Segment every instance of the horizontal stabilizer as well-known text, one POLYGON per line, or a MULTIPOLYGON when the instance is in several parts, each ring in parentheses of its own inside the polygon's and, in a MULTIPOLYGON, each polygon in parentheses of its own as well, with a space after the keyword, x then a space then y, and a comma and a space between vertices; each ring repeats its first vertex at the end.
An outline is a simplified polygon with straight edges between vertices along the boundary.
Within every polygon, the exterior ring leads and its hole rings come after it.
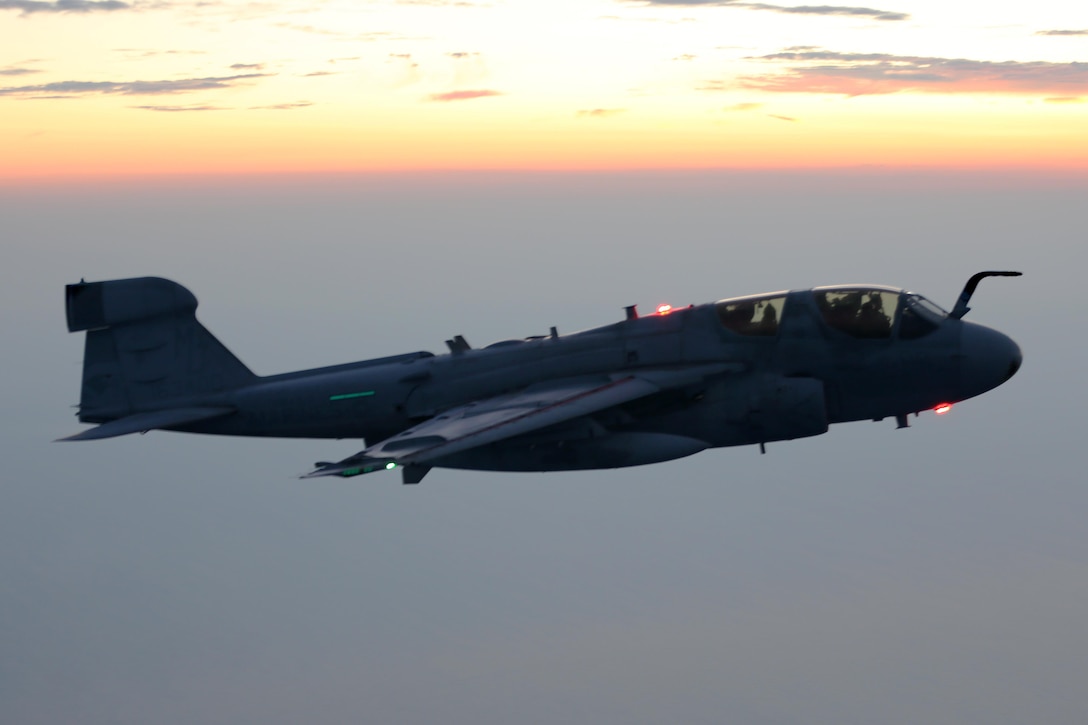
POLYGON ((155 429, 168 428, 220 417, 233 413, 235 409, 226 407, 188 407, 135 414, 102 424, 65 438, 57 439, 61 441, 92 440, 108 438, 155 429))

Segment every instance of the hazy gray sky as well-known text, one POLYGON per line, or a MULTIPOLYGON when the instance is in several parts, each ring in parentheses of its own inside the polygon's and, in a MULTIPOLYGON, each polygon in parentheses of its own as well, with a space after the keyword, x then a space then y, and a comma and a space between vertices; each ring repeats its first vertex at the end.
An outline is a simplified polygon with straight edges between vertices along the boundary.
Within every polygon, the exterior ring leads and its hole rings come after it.
POLYGON ((1088 716, 1083 686, 1088 672, 1088 542, 1084 442, 1084 178, 1000 175, 734 173, 570 175, 488 174, 258 178, 9 187, 0 192, 0 317, 4 334, 0 510, 0 722, 17 724, 368 723, 876 723, 1074 723, 1088 716), (686 304, 775 289, 857 281, 907 286, 949 307, 971 272, 1022 269, 1024 278, 984 282, 968 317, 1008 332, 1024 348, 1025 366, 1010 383, 939 418, 925 414, 904 432, 889 422, 840 425, 823 437, 769 446, 708 451, 688 459, 630 470, 539 475, 435 471, 418 487, 403 488, 394 474, 342 481, 293 479, 313 462, 355 453, 358 441, 254 441, 161 433, 90 443, 50 443, 74 431, 83 337, 64 332, 63 284, 146 274, 174 278, 198 295, 201 321, 258 373, 265 374, 421 349, 441 352, 443 339, 462 333, 474 344, 619 320, 624 305, 686 304))

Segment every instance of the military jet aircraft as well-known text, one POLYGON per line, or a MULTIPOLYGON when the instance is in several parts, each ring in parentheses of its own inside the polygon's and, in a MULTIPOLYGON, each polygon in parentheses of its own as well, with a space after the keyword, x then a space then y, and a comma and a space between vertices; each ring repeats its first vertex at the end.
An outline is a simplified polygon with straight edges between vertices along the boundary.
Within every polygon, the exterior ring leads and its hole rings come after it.
POLYGON ((937 410, 995 388, 1013 376, 1022 363, 1020 348, 1003 333, 962 319, 979 280, 989 276, 1019 276, 1019 272, 988 272, 972 275, 950 314, 918 294, 887 286, 848 285, 766 293, 675 309, 665 305, 642 317, 632 305, 617 323, 562 336, 553 326, 549 334, 497 342, 476 350, 460 334, 446 341, 448 353, 416 352, 266 377, 255 375, 196 320, 197 299, 184 287, 161 277, 78 283, 65 287, 68 331, 86 331, 79 421, 98 425, 62 440, 93 440, 155 429, 222 435, 365 439, 366 449, 338 462, 321 462, 305 477, 350 476, 401 468, 404 483, 418 483, 432 467, 506 471, 554 471, 634 466, 684 457, 712 447, 755 445, 822 434, 834 423, 891 417, 906 428, 908 414, 937 410))

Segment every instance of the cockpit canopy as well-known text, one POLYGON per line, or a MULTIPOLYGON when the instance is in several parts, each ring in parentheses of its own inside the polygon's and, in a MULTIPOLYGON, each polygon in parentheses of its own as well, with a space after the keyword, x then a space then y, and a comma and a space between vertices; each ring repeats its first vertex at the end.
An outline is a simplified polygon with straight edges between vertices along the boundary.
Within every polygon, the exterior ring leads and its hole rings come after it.
POLYGON ((858 338, 890 338, 900 292, 896 290, 877 288, 817 288, 813 293, 816 304, 824 321, 828 326, 858 338))
POLYGON ((941 308, 917 294, 893 288, 869 286, 859 287, 822 287, 813 289, 814 299, 824 322, 830 327, 857 338, 870 339, 889 339, 898 326, 898 336, 903 339, 915 339, 935 331, 948 314, 941 308))
MULTIPOLYGON (((917 339, 935 331, 948 314, 938 306, 921 296, 907 291, 889 287, 869 286, 818 287, 811 291, 822 320, 828 327, 856 338, 865 339, 887 339, 896 334, 902 339, 917 339)), ((788 291, 722 300, 715 304, 720 323, 729 330, 740 335, 766 337, 777 335, 788 297, 788 291)))
POLYGON ((786 291, 772 294, 722 300, 716 304, 717 313, 723 326, 736 333, 749 336, 773 336, 777 334, 787 296, 786 291))
POLYGON ((915 339, 923 336, 935 330, 948 317, 948 313, 936 304, 921 296, 910 292, 904 291, 901 298, 900 317, 898 332, 900 339, 915 339))

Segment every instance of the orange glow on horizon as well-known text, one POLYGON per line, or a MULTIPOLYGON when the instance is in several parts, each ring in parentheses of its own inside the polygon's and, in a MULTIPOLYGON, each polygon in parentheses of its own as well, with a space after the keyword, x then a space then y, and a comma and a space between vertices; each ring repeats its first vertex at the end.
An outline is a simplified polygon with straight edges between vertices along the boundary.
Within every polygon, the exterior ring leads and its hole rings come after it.
POLYGON ((153 175, 429 171, 592 171, 714 169, 829 169, 853 167, 996 169, 1025 168, 1088 172, 1088 135, 1083 132, 1088 105, 1011 99, 949 98, 909 94, 851 99, 769 93, 769 102, 731 105, 706 94, 674 106, 644 99, 621 111, 579 112, 577 99, 522 99, 501 94, 437 104, 420 97, 400 97, 369 109, 349 104, 270 110, 217 108, 164 111, 116 97, 14 100, 1 98, 8 134, 0 139, 0 179, 153 175))
POLYGON ((369 128, 301 123, 288 129, 248 124, 244 118, 222 119, 214 123, 178 120, 139 130, 120 124, 111 126, 105 118, 78 131, 56 126, 38 133, 28 130, 0 142, 0 178, 66 177, 195 174, 423 171, 427 170, 592 171, 662 169, 804 169, 860 167, 995 169, 1019 167, 1074 172, 1088 171, 1088 137, 1080 126, 1056 129, 1048 135, 1027 135, 1017 130, 974 134, 915 127, 909 123, 879 127, 835 129, 833 124, 807 129, 766 127, 751 123, 734 129, 708 123, 672 129, 595 120, 544 128, 516 123, 457 127, 442 124, 369 128))

